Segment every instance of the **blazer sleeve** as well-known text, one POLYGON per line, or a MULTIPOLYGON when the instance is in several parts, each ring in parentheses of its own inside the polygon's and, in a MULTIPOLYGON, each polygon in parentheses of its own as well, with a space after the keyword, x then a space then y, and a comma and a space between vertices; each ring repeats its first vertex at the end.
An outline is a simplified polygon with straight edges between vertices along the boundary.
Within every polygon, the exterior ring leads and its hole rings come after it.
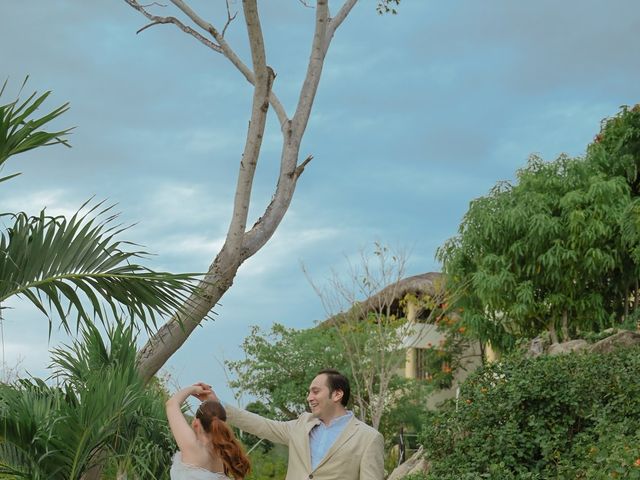
POLYGON ((227 413, 227 422, 232 425, 244 431, 254 435, 271 441, 277 443, 288 445, 290 439, 292 427, 296 424, 296 420, 284 422, 267 419, 261 416, 233 406, 225 404, 225 409, 227 413))
POLYGON ((359 480, 384 480, 384 441, 383 436, 378 432, 376 432, 366 448, 360 462, 360 475, 359 480))

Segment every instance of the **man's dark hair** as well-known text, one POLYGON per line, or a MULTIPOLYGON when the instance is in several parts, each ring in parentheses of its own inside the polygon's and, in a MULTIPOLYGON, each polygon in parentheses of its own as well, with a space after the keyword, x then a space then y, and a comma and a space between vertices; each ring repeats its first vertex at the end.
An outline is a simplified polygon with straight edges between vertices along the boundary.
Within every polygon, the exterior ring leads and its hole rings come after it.
POLYGON ((337 390, 342 391, 343 395, 341 399, 341 404, 346 407, 350 397, 350 388, 349 381, 346 376, 345 376, 338 371, 334 369, 324 369, 319 371, 317 375, 325 374, 327 378, 327 385, 331 394, 337 390))

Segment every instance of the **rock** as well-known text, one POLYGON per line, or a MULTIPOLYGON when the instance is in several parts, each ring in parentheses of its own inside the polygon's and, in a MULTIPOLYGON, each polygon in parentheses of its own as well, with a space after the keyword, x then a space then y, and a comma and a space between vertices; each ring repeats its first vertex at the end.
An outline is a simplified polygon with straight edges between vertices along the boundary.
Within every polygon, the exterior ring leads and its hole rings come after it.
POLYGON ((414 474, 423 473, 428 473, 430 465, 424 457, 419 459, 417 463, 414 466, 409 472, 410 475, 414 474))
POLYGON ((393 470, 386 480, 399 480, 404 477, 413 472, 414 468, 417 466, 419 466, 421 461, 424 461, 422 457, 423 453, 422 445, 410 458, 393 470))
POLYGON ((555 355, 573 352, 587 349, 589 346, 588 342, 582 339, 578 339, 551 345, 548 349, 548 355, 555 355))
POLYGON ((622 347, 631 347, 640 344, 640 333, 625 330, 617 333, 597 342, 591 346, 591 351, 601 353, 608 353, 622 347))
POLYGON ((528 357, 533 357, 531 358, 537 357, 543 354, 546 348, 548 343, 548 339, 542 336, 539 336, 532 339, 527 350, 526 355, 528 357))

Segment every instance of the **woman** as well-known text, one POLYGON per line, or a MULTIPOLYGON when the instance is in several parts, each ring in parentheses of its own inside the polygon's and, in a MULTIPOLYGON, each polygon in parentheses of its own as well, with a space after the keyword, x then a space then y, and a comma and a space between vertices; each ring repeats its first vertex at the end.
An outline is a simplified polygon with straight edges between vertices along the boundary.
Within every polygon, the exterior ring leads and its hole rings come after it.
POLYGON ((166 411, 170 428, 178 446, 179 450, 174 456, 170 474, 171 480, 216 480, 243 479, 250 471, 250 462, 226 422, 226 412, 220 403, 212 399, 211 388, 202 382, 177 391, 166 403, 166 411), (190 395, 200 399, 201 403, 192 422, 188 424, 181 410, 181 406, 190 395))

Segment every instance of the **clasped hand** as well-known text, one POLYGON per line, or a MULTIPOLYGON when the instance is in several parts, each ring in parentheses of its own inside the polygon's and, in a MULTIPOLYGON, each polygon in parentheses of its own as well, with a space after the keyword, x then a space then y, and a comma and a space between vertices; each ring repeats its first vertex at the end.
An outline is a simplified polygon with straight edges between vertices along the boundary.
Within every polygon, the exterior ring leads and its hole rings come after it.
POLYGON ((209 400, 220 401, 212 389, 212 386, 207 384, 203 382, 198 382, 192 386, 192 390, 190 394, 202 402, 209 400))

